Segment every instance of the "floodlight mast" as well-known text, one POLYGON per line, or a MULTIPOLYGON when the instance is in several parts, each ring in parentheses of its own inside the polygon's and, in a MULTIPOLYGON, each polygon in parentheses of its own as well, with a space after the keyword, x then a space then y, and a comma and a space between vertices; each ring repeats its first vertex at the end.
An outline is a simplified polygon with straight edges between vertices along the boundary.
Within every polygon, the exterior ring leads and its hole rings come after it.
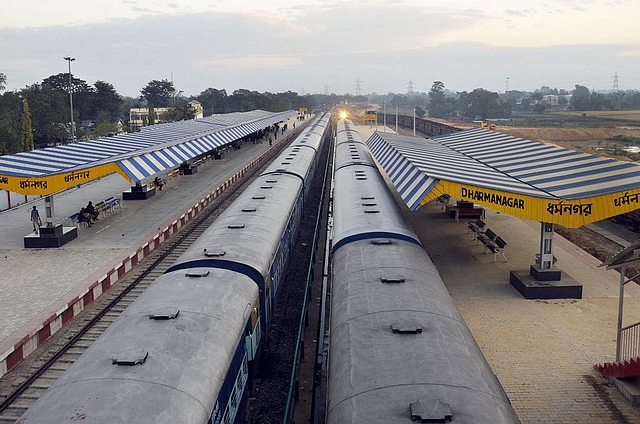
POLYGON ((75 142, 75 126, 73 109, 72 88, 71 64, 72 61, 75 61, 75 58, 68 56, 64 56, 64 60, 68 61, 69 75, 69 84, 70 106, 70 111, 71 119, 70 123, 71 127, 71 142, 75 142))

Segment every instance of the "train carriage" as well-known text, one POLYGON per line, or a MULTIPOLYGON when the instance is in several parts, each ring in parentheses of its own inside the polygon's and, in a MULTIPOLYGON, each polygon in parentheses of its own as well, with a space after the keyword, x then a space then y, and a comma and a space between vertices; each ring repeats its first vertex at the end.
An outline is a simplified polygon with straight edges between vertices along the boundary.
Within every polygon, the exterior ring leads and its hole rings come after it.
POLYGON ((77 421, 87 423, 207 423, 218 402, 219 415, 235 415, 243 392, 228 387, 238 385, 245 386, 247 381, 246 362, 250 360, 258 346, 250 341, 257 329, 258 289, 254 282, 244 275, 221 269, 191 269, 162 275, 123 313, 20 419, 20 423, 60 423, 77 421), (219 393, 227 393, 230 398, 218 397, 219 393))
POLYGON ((327 424, 424 422, 485 423, 515 423, 519 422, 499 382, 491 370, 448 292, 436 268, 402 215, 400 209, 377 168, 368 163, 369 158, 350 122, 340 121, 338 125, 334 167, 332 257, 332 281, 327 420, 327 424))

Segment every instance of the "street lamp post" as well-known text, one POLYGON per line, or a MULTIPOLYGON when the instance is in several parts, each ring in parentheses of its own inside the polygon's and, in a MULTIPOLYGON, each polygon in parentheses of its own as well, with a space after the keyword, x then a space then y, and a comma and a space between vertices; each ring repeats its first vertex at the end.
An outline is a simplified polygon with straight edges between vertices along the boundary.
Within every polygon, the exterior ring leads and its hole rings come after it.
POLYGON ((71 119, 70 123, 71 127, 71 142, 75 142, 74 119, 73 107, 72 90, 72 85, 71 66, 71 62, 75 60, 76 59, 69 56, 67 56, 63 58, 67 61, 68 61, 69 73, 69 84, 70 106, 70 111, 71 119))

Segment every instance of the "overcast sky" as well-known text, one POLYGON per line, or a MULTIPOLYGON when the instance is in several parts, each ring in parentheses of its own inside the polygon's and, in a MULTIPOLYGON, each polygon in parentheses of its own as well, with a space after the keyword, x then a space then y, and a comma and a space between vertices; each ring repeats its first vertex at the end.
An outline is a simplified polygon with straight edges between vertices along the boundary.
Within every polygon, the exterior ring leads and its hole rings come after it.
POLYGON ((72 74, 92 85, 97 80, 110 82, 121 95, 137 97, 148 81, 167 79, 186 96, 195 95, 210 87, 230 91, 241 88, 262 92, 335 93, 379 93, 417 91, 428 92, 433 82, 440 79, 450 91, 469 91, 481 87, 492 91, 533 90, 543 85, 571 90, 577 83, 598 90, 612 89, 616 73, 620 90, 640 88, 640 7, 637 0, 473 0, 360 0, 356 1, 240 0, 91 0, 0 0, 0 73, 7 75, 7 89, 17 90, 69 69, 63 56, 73 56, 72 74))

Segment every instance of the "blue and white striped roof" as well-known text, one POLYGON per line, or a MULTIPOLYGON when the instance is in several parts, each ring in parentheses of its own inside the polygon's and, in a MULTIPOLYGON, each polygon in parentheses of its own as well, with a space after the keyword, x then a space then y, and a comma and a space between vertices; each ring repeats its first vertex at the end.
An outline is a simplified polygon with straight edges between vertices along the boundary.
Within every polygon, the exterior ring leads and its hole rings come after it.
POLYGON ((75 143, 10 155, 0 156, 0 174, 21 177, 40 177, 89 168, 99 165, 115 162, 134 181, 143 179, 156 173, 173 167, 204 153, 295 115, 295 111, 276 113, 257 110, 249 112, 214 115, 203 119, 161 124, 145 127, 139 132, 75 143))
POLYGON ((586 154, 511 136, 492 130, 476 128, 427 139, 375 132, 366 142, 376 158, 390 178, 409 207, 413 210, 417 208, 420 202, 438 181, 442 180, 541 198, 571 200, 603 195, 640 188, 640 166, 629 162, 623 162, 586 154))

